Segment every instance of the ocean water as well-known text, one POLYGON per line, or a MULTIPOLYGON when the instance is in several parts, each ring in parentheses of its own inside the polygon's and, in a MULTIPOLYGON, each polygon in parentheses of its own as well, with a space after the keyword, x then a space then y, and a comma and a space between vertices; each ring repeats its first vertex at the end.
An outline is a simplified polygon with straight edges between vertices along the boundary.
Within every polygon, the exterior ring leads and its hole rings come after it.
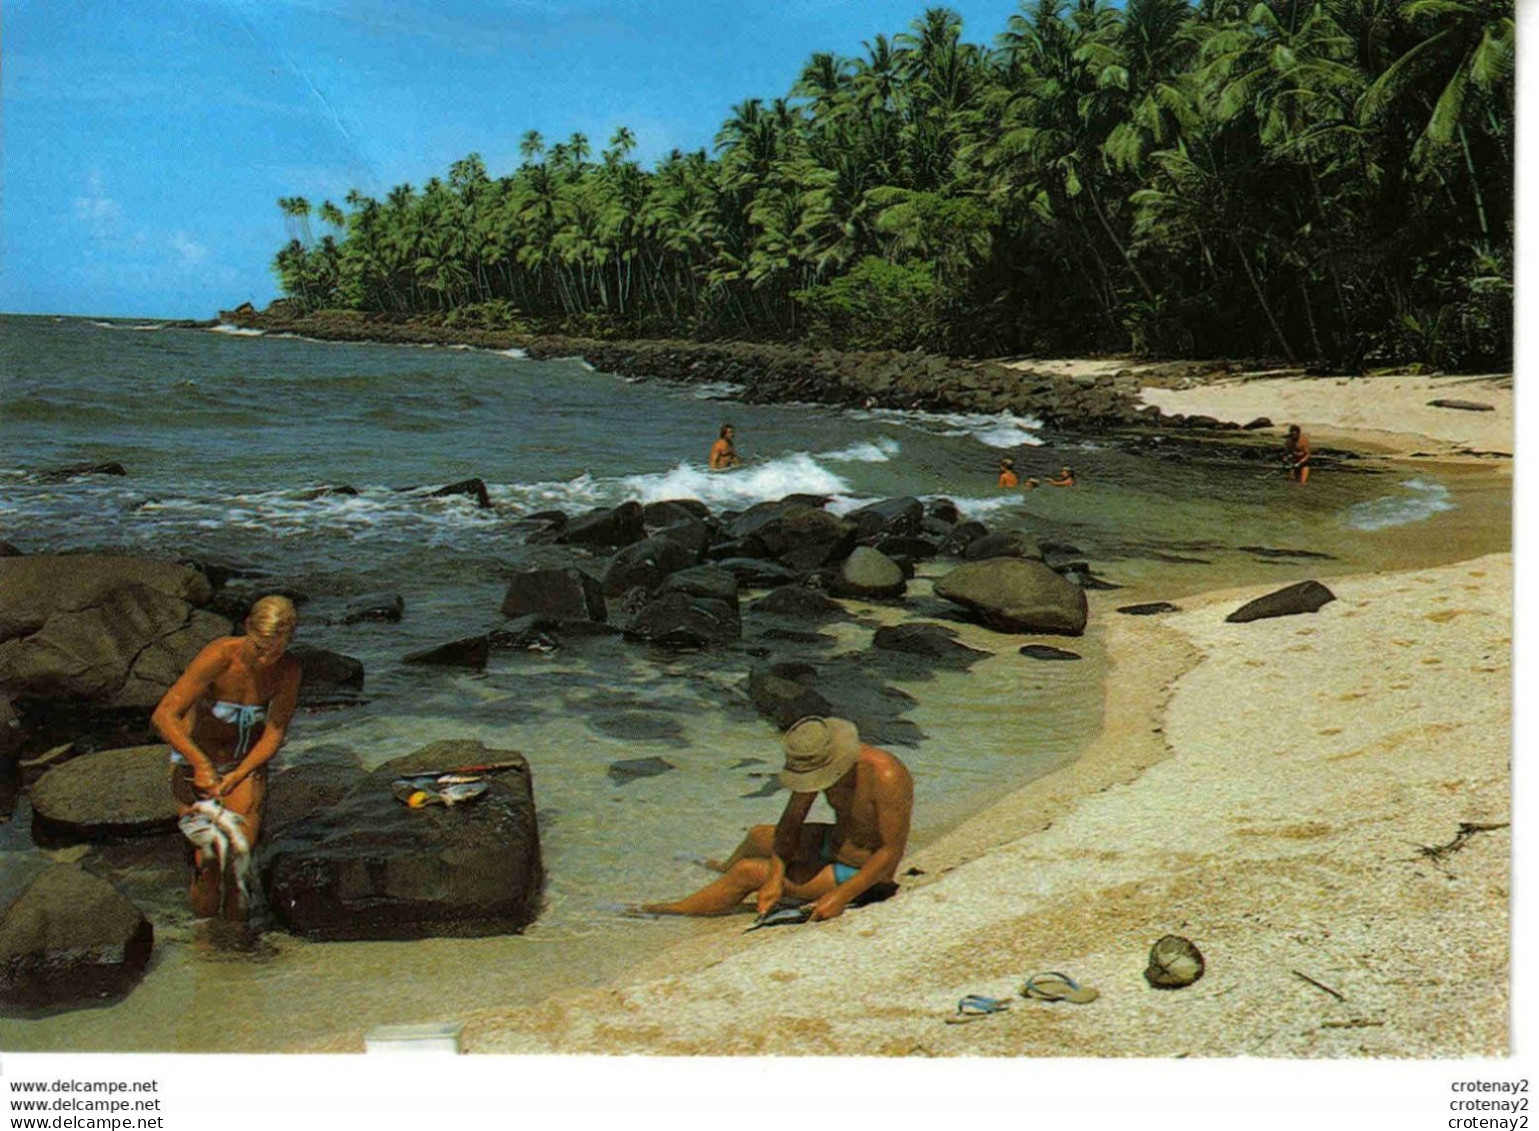
MULTIPOLYGON (((273 931, 250 953, 206 947, 195 938, 179 887, 165 883, 167 850, 113 849, 84 856, 145 908, 157 926, 157 954, 143 984, 112 1007, 1 1022, 0 1048, 255 1050, 301 1047, 385 1023, 451 1019, 477 1007, 533 1001, 563 987, 599 984, 655 948, 718 924, 620 919, 613 902, 681 895, 710 877, 686 856, 727 853, 747 826, 777 817, 775 733, 746 700, 748 668, 776 656, 857 672, 892 711, 884 739, 914 770, 918 800, 913 841, 921 845, 1001 795, 1075 758, 1100 728, 1104 688, 1100 622, 1117 605, 1248 583, 1413 565, 1507 545, 1503 501, 1435 473, 1323 468, 1302 491, 1269 462, 1247 466, 1124 450, 1102 439, 1050 433, 1032 418, 738 404, 731 386, 624 381, 574 360, 532 363, 516 351, 326 343, 249 333, 178 330, 140 321, 0 317, 0 536, 27 551, 114 548, 231 563, 307 593, 299 639, 359 657, 368 673, 361 707, 300 715, 281 759, 295 763, 342 748, 370 767, 440 738, 466 737, 525 752, 532 765, 548 881, 541 918, 518 938, 314 944, 273 931), (571 641, 554 654, 496 654, 485 673, 435 671, 401 663, 408 652, 496 627, 509 574, 548 561, 549 548, 527 546, 517 519, 535 511, 690 497, 730 510, 795 492, 826 494, 838 513, 892 495, 948 496, 969 516, 1068 545, 1123 591, 1093 594, 1093 624, 1080 641, 1045 639, 1083 654, 1080 664, 1035 663, 1015 654, 1026 640, 959 625, 964 641, 991 654, 966 672, 925 672, 865 654, 876 626, 937 614, 927 583, 945 564, 926 565, 905 609, 852 603, 854 619, 819 629, 826 639, 795 645, 768 639, 750 617, 741 646, 701 654, 673 653, 607 639, 571 641), (323 625, 353 597, 399 592, 407 609, 399 625, 323 625), (994 488, 997 460, 1009 453, 1024 477, 1074 465, 1081 487, 1008 494, 994 488), (727 476, 704 471, 705 451, 728 419, 747 466, 727 476), (48 484, 36 473, 69 463, 120 461, 130 474, 48 484), (429 492, 470 475, 485 479, 495 508, 429 492), (608 771, 614 762, 651 756, 670 764, 666 773, 621 783, 608 771), (1265 559, 1240 549, 1248 545, 1312 550, 1328 559, 1265 559), (324 485, 354 487, 356 495, 307 496, 324 485)), ((30 843, 25 801, 0 831, 0 902, 56 858, 30 843)))

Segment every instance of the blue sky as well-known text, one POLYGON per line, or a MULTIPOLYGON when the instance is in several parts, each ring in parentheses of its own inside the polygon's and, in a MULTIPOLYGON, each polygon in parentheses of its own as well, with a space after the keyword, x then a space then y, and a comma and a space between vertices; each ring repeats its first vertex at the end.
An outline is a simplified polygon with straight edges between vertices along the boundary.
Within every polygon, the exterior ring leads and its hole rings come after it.
MULTIPOLYGON (((276 296, 268 264, 286 236, 278 196, 341 200, 352 186, 379 196, 401 182, 420 184, 470 152, 480 152, 494 177, 516 168, 518 138, 532 127, 554 142, 581 130, 599 149, 622 123, 638 136, 638 157, 647 165, 670 149, 707 147, 734 102, 785 95, 809 54, 820 49, 853 56, 876 33, 897 34, 922 13, 925 0, 435 0, 10 0, 4 10, 0 99, 3 109, 3 209, 0 213, 0 311, 208 318, 219 308, 276 296)), ((1017 7, 1003 0, 964 0, 948 5, 963 16, 967 40, 991 43, 1017 7)))

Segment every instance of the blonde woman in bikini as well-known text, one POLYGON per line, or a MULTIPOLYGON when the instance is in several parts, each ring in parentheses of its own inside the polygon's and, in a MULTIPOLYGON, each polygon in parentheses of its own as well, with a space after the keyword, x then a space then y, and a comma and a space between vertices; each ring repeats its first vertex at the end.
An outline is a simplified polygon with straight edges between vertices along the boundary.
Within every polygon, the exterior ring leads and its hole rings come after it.
MULTIPOLYGON (((295 710, 300 684, 300 663, 286 652, 298 620, 293 604, 286 597, 270 596, 258 599, 245 621, 246 635, 219 638, 205 647, 167 692, 152 715, 152 723, 172 749, 172 793, 184 813, 197 801, 213 798, 243 818, 247 841, 254 846, 259 834, 266 791, 267 765, 282 745, 295 710)), ((227 890, 220 908, 220 863, 194 850, 194 875, 189 892, 195 916, 237 919, 242 915, 237 892, 227 890)))

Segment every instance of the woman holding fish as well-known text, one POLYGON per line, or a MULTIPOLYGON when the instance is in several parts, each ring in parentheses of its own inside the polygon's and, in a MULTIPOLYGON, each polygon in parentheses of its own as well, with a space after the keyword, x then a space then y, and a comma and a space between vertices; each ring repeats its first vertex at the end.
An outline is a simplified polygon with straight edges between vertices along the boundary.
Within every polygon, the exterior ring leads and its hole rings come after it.
POLYGON ((260 831, 268 764, 283 743, 297 703, 301 675, 299 662, 286 652, 298 620, 293 604, 283 596, 266 596, 255 603, 245 621, 246 635, 218 638, 203 649, 165 695, 152 716, 153 724, 172 749, 172 792, 183 813, 181 827, 194 846, 194 874, 189 894, 196 917, 244 918, 250 852, 260 831))

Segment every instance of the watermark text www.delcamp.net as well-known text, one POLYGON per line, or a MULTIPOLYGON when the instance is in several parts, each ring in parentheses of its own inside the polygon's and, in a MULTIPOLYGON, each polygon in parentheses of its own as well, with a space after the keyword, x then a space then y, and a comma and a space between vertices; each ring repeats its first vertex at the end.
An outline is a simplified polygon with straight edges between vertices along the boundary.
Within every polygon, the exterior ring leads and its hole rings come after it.
POLYGON ((1450 1089, 1454 1096, 1449 1105, 1453 1114, 1446 1125, 1454 1131, 1527 1131, 1529 1102, 1528 1096, 1529 1082, 1525 1078, 1516 1080, 1463 1080, 1452 1082, 1450 1089))
POLYGON ((52 1131, 164 1131, 164 1124, 157 1080, 90 1081, 61 1078, 48 1081, 9 1081, 9 1127, 15 1131, 34 1128, 52 1131))

